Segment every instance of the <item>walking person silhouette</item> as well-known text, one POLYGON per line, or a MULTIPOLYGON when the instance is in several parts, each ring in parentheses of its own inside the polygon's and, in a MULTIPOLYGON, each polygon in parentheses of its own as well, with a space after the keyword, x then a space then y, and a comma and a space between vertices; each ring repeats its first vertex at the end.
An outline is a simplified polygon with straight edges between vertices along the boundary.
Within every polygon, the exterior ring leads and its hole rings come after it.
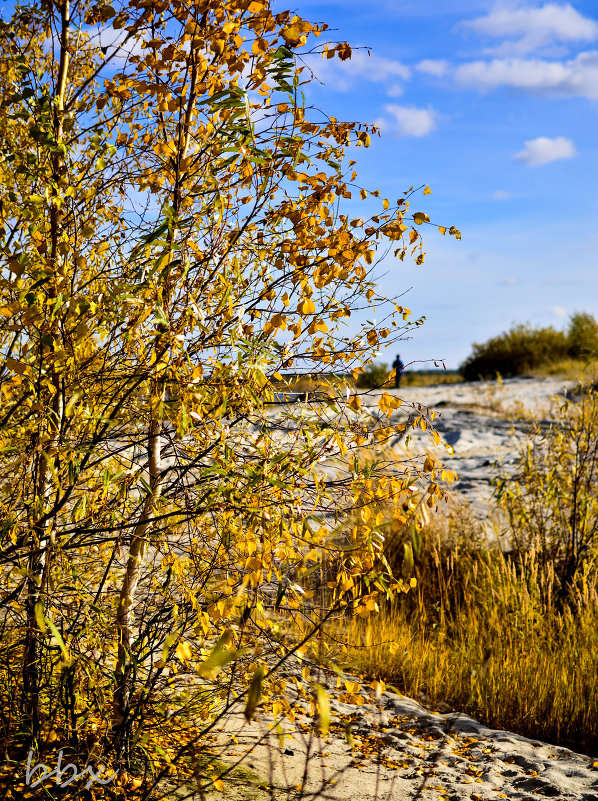
POLYGON ((404 364, 401 359, 398 353, 396 358, 392 364, 392 366, 395 370, 395 387, 399 389, 402 373, 404 369, 404 364))

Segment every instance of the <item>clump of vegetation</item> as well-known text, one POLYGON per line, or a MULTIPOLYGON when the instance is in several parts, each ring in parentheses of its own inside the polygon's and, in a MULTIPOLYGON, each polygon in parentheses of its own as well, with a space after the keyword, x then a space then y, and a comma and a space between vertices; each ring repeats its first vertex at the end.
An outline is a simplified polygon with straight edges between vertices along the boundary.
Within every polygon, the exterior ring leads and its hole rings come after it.
POLYGON ((598 747, 595 722, 598 717, 598 688, 596 684, 594 655, 598 647, 598 397, 588 385, 579 392, 579 403, 562 404, 551 427, 534 426, 520 455, 515 475, 497 479, 497 501, 503 511, 507 551, 489 545, 483 529, 466 504, 452 502, 446 514, 436 515, 419 532, 415 525, 385 526, 385 554, 397 575, 414 575, 418 585, 399 602, 388 604, 373 622, 354 620, 344 634, 372 647, 355 650, 355 663, 370 676, 392 682, 405 693, 432 705, 441 704, 469 713, 490 725, 591 753, 598 747))
POLYGON ((453 370, 435 369, 433 370, 424 370, 404 371, 402 377, 401 385, 410 386, 431 386, 441 384, 450 384, 462 382, 463 378, 459 371, 453 370))
POLYGON ((362 373, 360 373, 356 381, 357 388, 377 389, 391 384, 391 371, 394 378, 394 372, 390 369, 386 363, 371 363, 365 367, 362 373))
POLYGON ((465 380, 470 381, 485 378, 494 378, 498 375, 508 377, 526 374, 542 366, 559 362, 569 356, 569 342, 566 334, 551 327, 533 328, 527 325, 520 324, 482 344, 474 343, 472 353, 461 365, 459 369, 465 380))
POLYGON ((506 516, 511 545, 520 555, 535 549, 542 566, 554 565, 559 597, 566 598, 582 585, 588 575, 596 572, 598 552, 598 398, 594 389, 587 384, 578 387, 577 402, 566 401, 560 406, 555 420, 548 425, 534 424, 519 459, 516 473, 512 476, 500 476, 497 481, 497 498, 506 516))
POLYGON ((584 363, 598 354, 598 323, 592 315, 586 312, 576 312, 571 317, 566 332, 557 330, 552 327, 536 328, 521 324, 513 326, 510 330, 490 339, 482 344, 474 343, 472 353, 462 364, 459 369, 464 379, 469 381, 487 378, 494 378, 498 375, 505 377, 515 376, 537 371, 553 373, 572 368, 576 371, 583 367, 584 363))
POLYGON ((598 323, 592 315, 586 312, 576 312, 571 316, 568 329, 568 333, 569 351, 572 358, 581 359, 586 359, 594 357, 598 354, 598 323))
MULTIPOLYGON (((434 370, 406 370, 402 372, 401 381, 401 386, 426 386, 461 382, 463 378, 459 372, 454 370, 432 369, 434 370)), ((366 367, 357 379, 356 384, 357 388, 374 389, 385 387, 394 387, 394 371, 385 363, 372 363, 366 367)))

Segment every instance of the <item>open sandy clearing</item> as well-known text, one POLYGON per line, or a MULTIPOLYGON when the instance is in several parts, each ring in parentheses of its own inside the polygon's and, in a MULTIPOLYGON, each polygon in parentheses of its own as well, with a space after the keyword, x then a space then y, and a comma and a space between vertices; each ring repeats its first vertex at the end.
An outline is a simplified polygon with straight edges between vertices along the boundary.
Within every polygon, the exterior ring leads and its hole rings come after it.
MULTIPOLYGON (((321 678, 330 696, 333 722, 328 736, 320 737, 306 698, 303 702, 304 713, 292 724, 284 723, 284 739, 272 728, 273 718, 259 710, 256 719, 247 724, 239 707, 230 717, 219 735, 214 757, 219 765, 232 766, 241 758, 246 773, 233 772, 224 778, 224 798, 231 801, 327 798, 331 801, 407 801, 441 799, 474 801, 560 799, 598 801, 598 755, 584 755, 504 731, 493 730, 460 713, 435 714, 409 698, 385 691, 377 701, 372 690, 363 705, 344 703, 341 689, 321 678), (353 743, 348 743, 343 723, 350 723, 353 743)), ((500 383, 460 384, 390 390, 404 399, 403 415, 408 403, 419 403, 438 414, 434 424, 455 452, 450 457, 443 448, 437 454, 460 475, 454 493, 466 496, 480 516, 485 516, 491 492, 492 463, 499 458, 506 470, 514 464, 517 443, 523 441, 527 424, 521 413, 532 412, 541 418, 548 415, 553 395, 564 399, 577 382, 512 379, 500 383)), ((430 440, 422 433, 414 437, 410 451, 413 455, 431 446, 430 440)), ((380 392, 372 392, 363 398, 364 404, 375 408, 380 392)), ((186 797, 200 798, 189 789, 186 797)))
POLYGON ((328 799, 332 801, 407 801, 441 799, 453 801, 491 801, 505 799, 537 801, 548 798, 582 801, 598 801, 598 763, 592 758, 504 731, 492 730, 459 713, 434 714, 409 698, 387 691, 376 699, 372 690, 363 705, 342 703, 342 691, 328 686, 333 721, 329 735, 321 736, 311 714, 299 715, 294 725, 284 723, 284 741, 273 727, 273 718, 261 712, 251 723, 246 723, 240 706, 228 719, 213 756, 219 765, 231 765, 244 756, 245 779, 233 774, 224 778, 224 798, 234 801, 253 799, 328 799), (353 742, 349 745, 342 725, 350 720, 353 742))
MULTIPOLYGON (((392 420, 397 422, 408 417, 413 410, 412 404, 418 404, 436 414, 434 424, 438 432, 454 451, 450 456, 444 447, 434 445, 430 437, 422 431, 414 431, 407 451, 403 439, 397 439, 393 446, 396 452, 403 455, 417 456, 427 450, 435 454, 445 466, 456 471, 460 481, 448 488, 458 496, 463 496, 471 502, 474 513, 480 518, 487 518, 492 488, 493 464, 498 461, 507 473, 514 467, 518 445, 522 444, 529 426, 528 418, 530 413, 545 421, 550 412, 553 397, 558 396, 562 401, 578 382, 553 379, 535 379, 515 378, 501 381, 439 385, 426 387, 410 387, 387 391, 400 397, 404 403, 392 420)), ((372 408, 376 407, 381 391, 373 391, 362 398, 363 404, 372 408)))

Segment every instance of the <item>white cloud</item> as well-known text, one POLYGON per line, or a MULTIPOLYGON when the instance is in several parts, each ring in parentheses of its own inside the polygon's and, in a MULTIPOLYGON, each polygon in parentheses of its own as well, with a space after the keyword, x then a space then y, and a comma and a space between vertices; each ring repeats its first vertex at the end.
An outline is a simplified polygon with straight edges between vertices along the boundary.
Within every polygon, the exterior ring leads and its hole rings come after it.
POLYGON ((578 154, 572 141, 564 137, 556 137, 552 139, 547 137, 540 137, 533 140, 526 141, 523 149, 512 157, 531 167, 543 165, 554 161, 568 159, 573 157, 578 154))
POLYGON ((455 71, 455 81, 462 86, 487 91, 503 86, 539 93, 566 96, 579 96, 591 99, 598 99, 598 51, 587 51, 570 60, 562 62, 539 59, 522 59, 516 58, 469 62, 459 65, 455 71))
POLYGON ((375 55, 368 55, 367 51, 354 49, 351 58, 344 61, 323 59, 306 59, 317 77, 328 85, 343 91, 347 91, 352 88, 356 80, 363 80, 378 83, 388 83, 388 94, 400 95, 403 89, 398 81, 407 81, 411 75, 411 69, 399 61, 375 55))
POLYGON ((552 313, 558 318, 564 318, 567 314, 567 310, 565 307, 561 306, 555 306, 551 307, 551 309, 552 313))
POLYGON ((376 124, 382 129, 399 136, 425 137, 437 127, 438 114, 434 110, 393 104, 388 104, 383 108, 392 119, 382 118, 377 120, 376 124))
POLYGON ((556 43, 591 41, 598 39, 598 22, 579 13, 570 3, 564 4, 549 2, 537 8, 499 3, 486 15, 470 21, 462 22, 461 26, 480 34, 496 38, 508 37, 506 41, 491 50, 497 55, 520 55, 530 53, 542 47, 556 43))
POLYGON ((146 51, 143 46, 144 42, 151 39, 151 31, 145 30, 138 34, 132 36, 124 29, 115 30, 112 26, 105 25, 103 26, 90 26, 87 30, 91 40, 94 44, 104 49, 108 57, 113 57, 117 62, 121 62, 133 56, 143 56, 146 51))
POLYGON ((403 86, 399 84, 394 84, 387 88, 386 94, 390 97, 397 97, 401 96, 404 92, 403 86))
POLYGON ((352 58, 346 61, 336 63, 350 74, 359 76, 371 81, 377 82, 381 82, 395 78, 409 79, 411 72, 407 66, 398 61, 375 55, 370 55, 362 50, 353 51, 352 58))
POLYGON ((510 193, 504 190, 495 190, 492 195, 492 199, 498 201, 502 201, 510 199, 510 193))
POLYGON ((437 77, 442 77, 446 75, 450 68, 449 64, 446 60, 440 59, 425 59, 416 64, 416 69, 421 72, 437 77))

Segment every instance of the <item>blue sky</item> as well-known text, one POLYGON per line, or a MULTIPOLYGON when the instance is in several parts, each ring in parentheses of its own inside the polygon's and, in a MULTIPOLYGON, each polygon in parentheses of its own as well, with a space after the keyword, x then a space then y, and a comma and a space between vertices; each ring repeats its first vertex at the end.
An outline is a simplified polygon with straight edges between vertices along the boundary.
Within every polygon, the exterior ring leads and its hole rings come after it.
MULTIPOLYGON (((518 322, 563 327, 574 310, 586 310, 598 316, 598 113, 598 3, 594 2, 492 2, 481 0, 378 0, 374 2, 302 0, 293 7, 309 21, 326 21, 333 30, 321 36, 370 49, 355 50, 351 62, 309 61, 323 84, 312 82, 307 92, 308 100, 338 118, 382 123, 382 138, 373 137, 370 150, 357 150, 360 182, 367 188, 380 188, 385 196, 396 198, 412 185, 429 184, 434 194, 414 201, 412 210, 425 210, 436 223, 459 227, 463 236, 461 243, 428 228, 425 240, 426 261, 422 267, 390 260, 381 269, 381 285, 389 294, 410 290, 402 300, 417 316, 426 315, 426 324, 398 348, 405 362, 444 359, 448 368, 455 367, 469 354, 472 341, 483 341, 518 322)), ((392 361, 395 348, 379 358, 392 361)))
MULTIPOLYGON (((413 338, 379 357, 390 363, 399 349, 404 361, 425 368, 430 360, 444 360, 448 368, 455 368, 470 353, 472 341, 481 342, 519 322, 564 327, 571 312, 584 309, 598 317, 598 4, 595 0, 417 0, 294 0, 274 0, 277 9, 293 8, 308 20, 327 22, 331 28, 319 40, 348 41, 354 49, 351 61, 309 59, 318 79, 305 87, 308 101, 340 119, 381 123, 382 137, 373 137, 370 149, 356 149, 360 184, 394 200, 410 187, 429 183, 433 195, 415 198, 410 209, 426 211, 434 222, 462 230, 462 241, 442 237, 433 227, 424 226, 426 261, 421 267, 390 259, 379 268, 381 288, 391 296, 407 291, 401 300, 417 316, 426 315, 426 324, 413 332, 413 338)), ((5 1, 4 18, 13 3, 5 1)))

